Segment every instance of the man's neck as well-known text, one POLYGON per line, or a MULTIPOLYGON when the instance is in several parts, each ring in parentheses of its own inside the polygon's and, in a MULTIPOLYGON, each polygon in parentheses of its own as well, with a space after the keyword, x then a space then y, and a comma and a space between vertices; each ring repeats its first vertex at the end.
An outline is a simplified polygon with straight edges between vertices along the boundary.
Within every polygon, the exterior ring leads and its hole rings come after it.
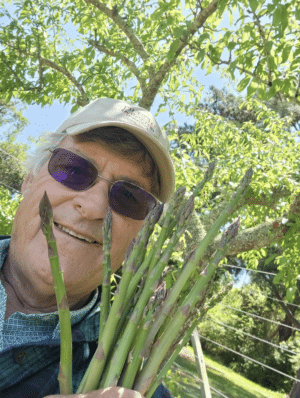
MULTIPOLYGON (((22 289, 20 283, 18 283, 16 279, 12 277, 9 268, 9 264, 7 258, 0 271, 0 279, 4 288, 6 292, 7 296, 5 319, 16 312, 20 312, 26 314, 34 314, 49 313, 57 311, 57 304, 49 305, 41 305, 41 301, 37 300, 40 304, 35 306, 31 296, 33 295, 27 294, 31 292, 23 292, 26 294, 22 294, 22 289)), ((74 311, 79 309, 85 306, 88 302, 90 298, 90 294, 89 296, 70 306, 70 310, 74 311)))

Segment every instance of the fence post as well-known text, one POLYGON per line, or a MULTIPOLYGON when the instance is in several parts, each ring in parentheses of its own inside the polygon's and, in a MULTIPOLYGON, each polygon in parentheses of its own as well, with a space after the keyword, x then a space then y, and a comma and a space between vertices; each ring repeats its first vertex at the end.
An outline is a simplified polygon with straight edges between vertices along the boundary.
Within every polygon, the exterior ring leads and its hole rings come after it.
POLYGON ((192 334, 191 338, 195 356, 196 362, 197 367, 200 378, 202 380, 201 389, 201 398, 211 398, 211 395, 209 383, 206 370, 206 367, 202 350, 199 335, 196 327, 192 334))

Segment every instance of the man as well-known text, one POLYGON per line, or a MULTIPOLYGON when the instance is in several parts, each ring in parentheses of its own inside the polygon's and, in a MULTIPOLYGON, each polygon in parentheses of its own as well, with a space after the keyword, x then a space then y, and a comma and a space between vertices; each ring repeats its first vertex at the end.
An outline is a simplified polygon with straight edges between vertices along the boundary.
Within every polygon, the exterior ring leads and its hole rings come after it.
MULTIPOLYGON (((39 211, 40 200, 46 191, 53 209, 54 230, 70 306, 73 341, 73 392, 77 389, 96 348, 99 322, 99 303, 102 279, 102 227, 107 211, 111 207, 113 220, 111 258, 113 273, 122 265, 127 248, 142 226, 144 218, 155 205, 157 199, 163 202, 169 201, 173 194, 175 176, 167 139, 150 113, 142 108, 114 99, 102 98, 92 102, 69 117, 43 146, 39 146, 34 164, 22 185, 23 198, 16 213, 11 236, 0 241, 0 328, 0 398, 28 398, 55 397, 59 394, 58 376, 60 335, 56 302, 46 240, 42 232, 39 211)), ((140 398, 140 394, 131 390, 111 388, 84 394, 85 398, 140 398)), ((159 398, 172 396, 161 385, 152 397, 159 398)), ((72 395, 79 398, 84 395, 72 395)))

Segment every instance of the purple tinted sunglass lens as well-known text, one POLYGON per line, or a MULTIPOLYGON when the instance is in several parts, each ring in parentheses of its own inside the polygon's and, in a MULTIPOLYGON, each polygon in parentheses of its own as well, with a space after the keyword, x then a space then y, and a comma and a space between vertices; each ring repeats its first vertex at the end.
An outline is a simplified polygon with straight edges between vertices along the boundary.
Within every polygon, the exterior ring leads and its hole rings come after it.
POLYGON ((155 207, 156 203, 156 199, 150 194, 144 190, 130 183, 123 181, 119 181, 112 185, 109 198, 111 208, 117 212, 127 217, 139 220, 143 220, 151 210, 155 207))
MULTIPOLYGON (((68 188, 78 191, 84 191, 93 185, 97 178, 98 172, 94 165, 87 160, 72 152, 62 148, 58 148, 54 150, 48 166, 48 170, 51 176, 57 181, 68 188)), ((147 215, 156 205, 156 200, 151 194, 140 188, 126 181, 118 181, 112 185, 109 195, 109 202, 112 209, 116 212, 127 217, 138 220, 143 220, 147 215)))
POLYGON ((49 172, 52 177, 63 185, 71 189, 78 191, 82 191, 87 189, 93 184, 97 177, 98 173, 96 168, 90 162, 83 158, 77 155, 70 151, 64 149, 58 148, 53 151, 53 154, 48 167, 49 172))

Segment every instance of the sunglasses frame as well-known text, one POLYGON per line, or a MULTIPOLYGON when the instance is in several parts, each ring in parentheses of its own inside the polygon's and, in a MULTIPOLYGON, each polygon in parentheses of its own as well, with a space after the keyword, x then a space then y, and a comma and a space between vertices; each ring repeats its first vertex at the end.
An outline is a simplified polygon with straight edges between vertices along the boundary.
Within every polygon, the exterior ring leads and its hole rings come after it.
MULTIPOLYGON (((98 179, 99 178, 100 178, 106 181, 111 185, 109 191, 110 194, 112 188, 114 184, 121 182, 124 182, 133 186, 145 192, 152 197, 153 197, 156 203, 153 207, 154 209, 154 206, 161 202, 152 194, 143 188, 129 181, 124 180, 120 180, 113 182, 110 181, 102 176, 100 175, 102 174, 97 174, 97 176, 91 185, 84 189, 80 190, 75 190, 64 185, 65 184, 60 184, 67 188, 78 192, 83 192, 89 189, 95 185, 98 179)), ((70 152, 79 157, 84 159, 96 169, 98 173, 98 168, 96 164, 92 159, 88 159, 80 153, 80 154, 76 152, 76 148, 52 147, 47 149, 51 152, 51 155, 48 164, 48 171, 50 175, 51 175, 49 171, 49 164, 53 156, 54 151, 57 149, 63 149, 70 152)), ((58 181, 53 177, 56 181, 60 183, 59 181, 58 181)))

